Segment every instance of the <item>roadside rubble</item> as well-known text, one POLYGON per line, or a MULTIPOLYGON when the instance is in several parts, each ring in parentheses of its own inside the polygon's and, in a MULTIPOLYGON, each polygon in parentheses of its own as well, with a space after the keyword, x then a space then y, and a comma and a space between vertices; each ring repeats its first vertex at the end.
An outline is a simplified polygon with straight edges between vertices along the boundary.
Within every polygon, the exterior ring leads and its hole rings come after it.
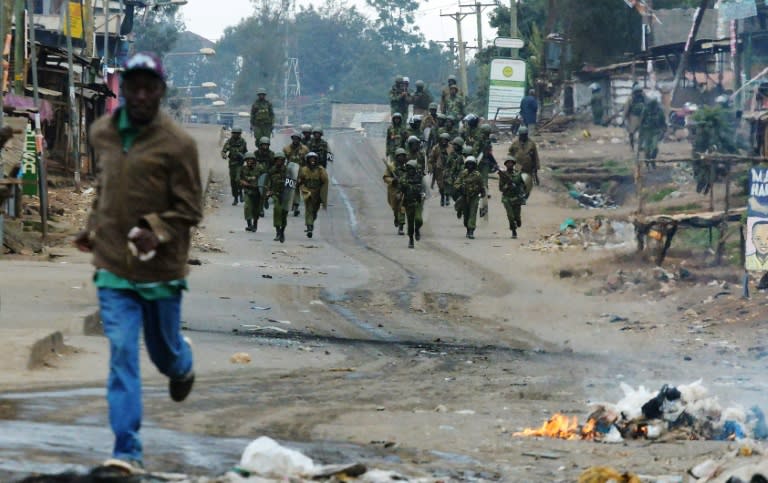
POLYGON ((578 202, 580 207, 587 208, 604 208, 613 209, 617 208, 616 202, 608 194, 602 193, 599 189, 595 188, 584 182, 575 182, 571 187, 568 192, 570 196, 578 202))
POLYGON ((586 220, 578 222, 571 218, 566 219, 561 225, 557 233, 542 236, 540 239, 531 241, 523 245, 527 249, 540 252, 546 252, 559 251, 568 248, 580 248, 586 250, 591 248, 614 249, 631 246, 634 241, 634 232, 631 224, 622 220, 610 220, 600 215, 586 220))
POLYGON ((415 483, 435 483, 447 481, 443 478, 423 477, 410 478, 393 471, 366 468, 362 463, 339 464, 320 464, 298 451, 283 446, 269 437, 263 436, 250 442, 243 451, 239 463, 223 475, 212 477, 196 476, 174 473, 139 473, 125 476, 104 478, 105 467, 97 467, 87 475, 79 475, 72 473, 32 476, 18 481, 17 483, 42 483, 46 482, 69 483, 82 483, 96 481, 121 481, 135 483, 143 482, 208 483, 244 483, 289 482, 296 483, 317 481, 379 483, 395 481, 407 481, 415 483))
POLYGON ((747 409, 737 406, 723 406, 716 396, 712 396, 699 379, 691 384, 676 386, 665 385, 654 392, 642 386, 635 389, 624 383, 620 385, 625 397, 615 403, 600 402, 590 404, 591 411, 583 425, 579 424, 577 417, 555 414, 539 428, 527 428, 513 435, 524 437, 538 436, 572 440, 586 440, 608 443, 620 443, 626 440, 638 439, 663 441, 684 440, 707 440, 730 441, 750 439, 761 440, 768 439, 768 426, 763 412, 757 405, 747 409))

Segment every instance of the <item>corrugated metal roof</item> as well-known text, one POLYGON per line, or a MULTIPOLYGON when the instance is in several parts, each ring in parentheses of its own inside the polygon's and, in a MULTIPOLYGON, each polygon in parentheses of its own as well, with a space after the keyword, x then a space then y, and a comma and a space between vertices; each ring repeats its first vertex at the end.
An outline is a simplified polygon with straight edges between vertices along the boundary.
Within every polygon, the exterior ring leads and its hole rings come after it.
MULTIPOLYGON (((655 11, 660 23, 654 23, 652 44, 655 46, 686 42, 693 23, 694 14, 696 9, 660 9, 655 11)), ((698 41, 704 39, 711 40, 717 40, 717 13, 711 9, 707 9, 696 37, 698 41)))

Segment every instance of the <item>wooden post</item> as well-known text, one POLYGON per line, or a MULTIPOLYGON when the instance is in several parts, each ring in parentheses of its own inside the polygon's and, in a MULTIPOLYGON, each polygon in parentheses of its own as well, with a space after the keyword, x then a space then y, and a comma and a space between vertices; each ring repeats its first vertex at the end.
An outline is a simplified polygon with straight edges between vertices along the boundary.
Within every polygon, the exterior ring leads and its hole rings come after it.
POLYGON ((710 177, 709 175, 710 190, 709 211, 714 213, 714 191, 716 171, 716 161, 710 158, 709 161, 710 177))
POLYGON ((716 255, 716 264, 719 265, 722 263, 722 258, 724 254, 727 237, 728 219, 730 208, 730 177, 731 171, 730 166, 726 174, 725 183, 725 193, 723 217, 719 230, 720 230, 719 239, 716 255))

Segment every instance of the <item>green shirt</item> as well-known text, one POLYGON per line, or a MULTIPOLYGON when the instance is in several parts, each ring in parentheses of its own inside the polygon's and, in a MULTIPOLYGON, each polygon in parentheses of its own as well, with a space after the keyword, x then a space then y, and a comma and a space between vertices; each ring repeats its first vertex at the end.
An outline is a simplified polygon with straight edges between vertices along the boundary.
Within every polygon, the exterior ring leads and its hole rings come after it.
MULTIPOLYGON (((97 288, 103 288, 131 290, 146 300, 153 301, 177 296, 181 290, 187 290, 188 286, 185 279, 162 282, 134 282, 114 274, 104 269, 98 269, 94 277, 94 282, 97 288)), ((140 130, 131 123, 125 108, 121 108, 118 115, 118 130, 122 142, 123 150, 127 152, 133 145, 140 130)))

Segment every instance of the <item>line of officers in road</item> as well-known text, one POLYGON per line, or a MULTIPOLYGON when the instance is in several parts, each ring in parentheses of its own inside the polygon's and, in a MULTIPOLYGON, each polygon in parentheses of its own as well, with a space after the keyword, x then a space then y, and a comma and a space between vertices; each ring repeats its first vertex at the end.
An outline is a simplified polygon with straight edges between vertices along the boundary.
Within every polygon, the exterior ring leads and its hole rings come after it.
POLYGON ((475 239, 478 211, 481 217, 487 216, 488 182, 490 172, 498 172, 502 204, 506 211, 512 238, 517 238, 517 229, 522 226, 521 209, 530 195, 533 185, 537 184, 540 162, 537 145, 528 135, 528 129, 522 126, 518 131, 518 138, 512 144, 504 161, 505 170, 499 169, 491 148, 495 139, 491 125, 481 122, 477 115, 469 113, 460 122, 460 126, 453 122, 453 116, 437 115, 437 103, 431 103, 425 116, 415 115, 405 124, 402 113, 394 112, 386 134, 386 168, 383 178, 388 188, 388 204, 393 209, 394 225, 400 236, 407 233, 410 249, 421 237, 423 203, 431 189, 437 185, 441 207, 450 207, 452 201, 458 219, 462 219, 467 239, 475 239), (431 182, 427 181, 427 175, 431 175, 431 182))
POLYGON ((327 209, 327 197, 329 181, 326 169, 329 162, 333 162, 333 154, 323 136, 323 128, 301 125, 301 132, 295 131, 291 133, 291 142, 280 151, 272 151, 270 137, 266 135, 258 137, 256 151, 248 151, 247 143, 242 134, 242 129, 237 127, 232 129, 230 138, 225 142, 221 152, 222 158, 228 161, 230 185, 234 207, 240 202, 244 202, 245 231, 256 232, 259 218, 264 217, 266 208, 273 207, 273 222, 276 233, 274 241, 284 242, 288 216, 291 210, 296 218, 300 213, 300 201, 304 204, 307 237, 312 238, 316 219, 320 208, 327 209))

